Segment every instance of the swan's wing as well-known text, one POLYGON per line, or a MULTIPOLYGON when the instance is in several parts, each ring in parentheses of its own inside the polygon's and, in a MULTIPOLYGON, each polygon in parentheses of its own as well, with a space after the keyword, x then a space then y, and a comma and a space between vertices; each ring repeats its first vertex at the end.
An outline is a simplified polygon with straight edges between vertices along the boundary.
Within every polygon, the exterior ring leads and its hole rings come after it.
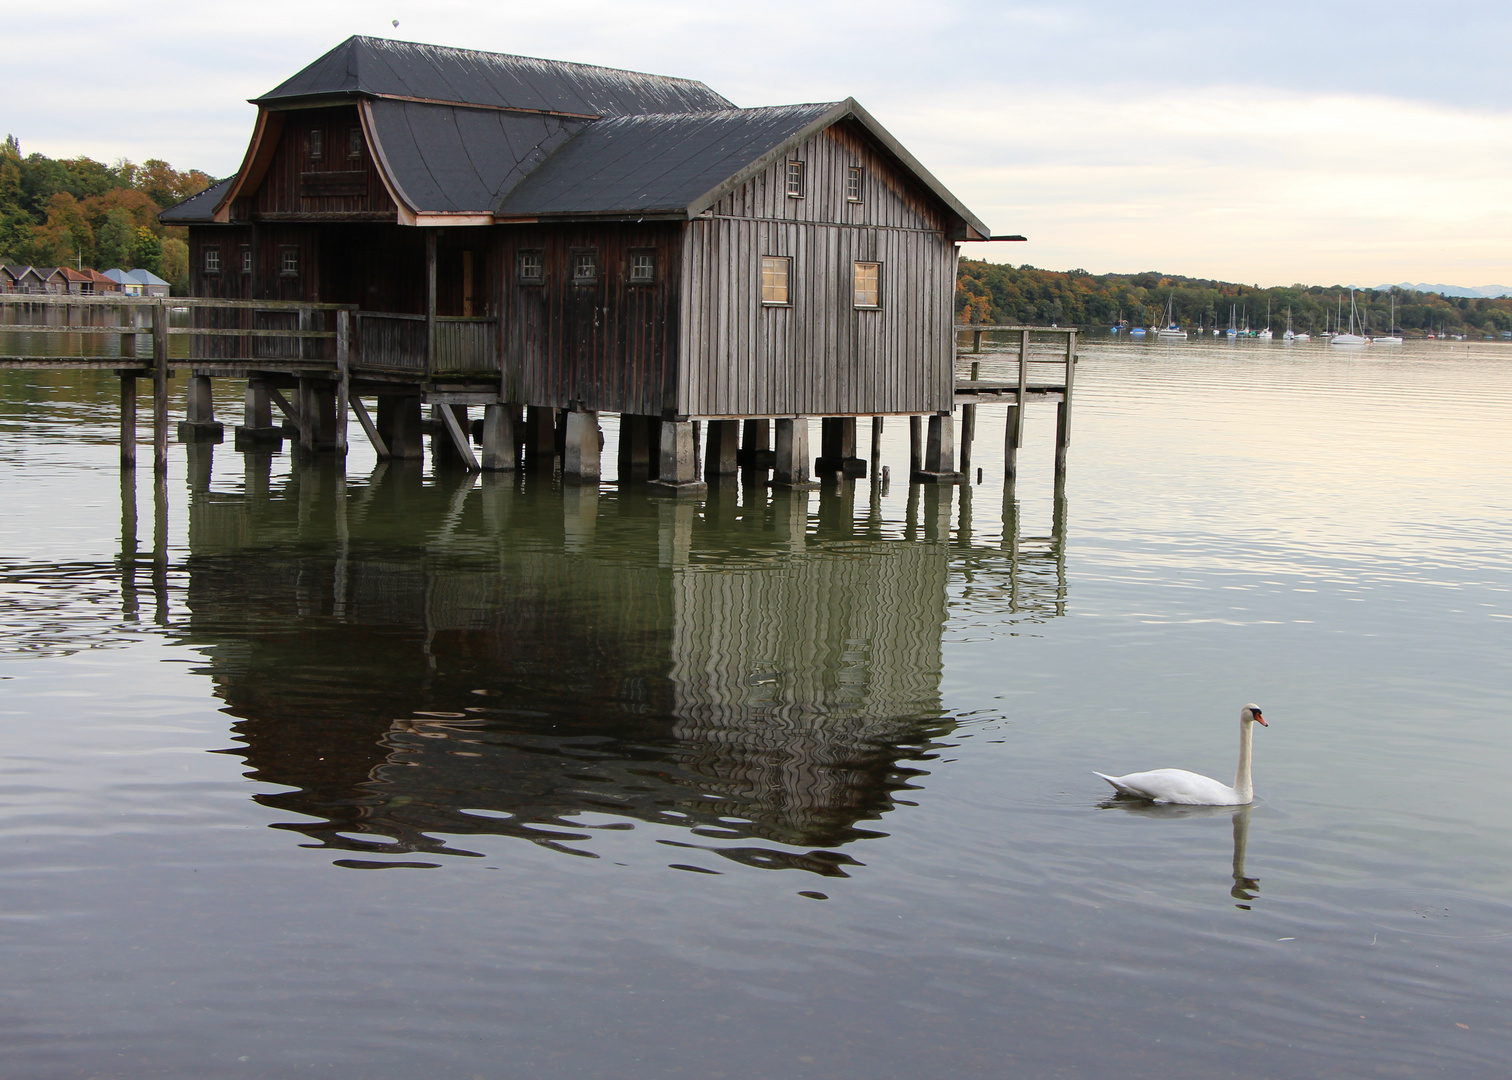
POLYGON ((1114 777, 1098 773, 1121 793, 1158 802, 1191 805, 1238 805, 1240 801, 1233 788, 1200 774, 1178 769, 1160 769, 1114 777))

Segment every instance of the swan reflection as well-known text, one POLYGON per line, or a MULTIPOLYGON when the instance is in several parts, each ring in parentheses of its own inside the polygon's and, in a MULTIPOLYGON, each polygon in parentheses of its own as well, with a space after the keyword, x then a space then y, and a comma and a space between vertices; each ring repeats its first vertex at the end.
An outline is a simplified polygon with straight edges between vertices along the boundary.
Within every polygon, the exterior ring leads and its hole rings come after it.
POLYGON ((1182 819, 1230 817, 1232 825, 1232 855, 1230 896, 1237 902, 1235 906, 1248 911, 1259 894, 1259 879, 1248 876, 1246 869, 1246 857, 1253 804, 1238 807, 1224 806, 1202 806, 1171 804, 1158 804, 1143 800, 1114 795, 1098 804, 1103 809, 1119 809, 1127 813, 1143 817, 1165 819, 1182 819))

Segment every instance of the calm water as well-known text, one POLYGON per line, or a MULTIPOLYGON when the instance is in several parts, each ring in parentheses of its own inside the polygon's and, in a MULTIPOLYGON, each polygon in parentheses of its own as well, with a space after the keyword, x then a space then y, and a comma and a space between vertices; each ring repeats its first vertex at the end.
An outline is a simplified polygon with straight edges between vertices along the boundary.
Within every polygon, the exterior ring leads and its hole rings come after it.
MULTIPOLYGON (((1004 507, 1000 411, 980 412, 982 484, 958 491, 861 484, 802 496, 732 487, 700 503, 393 467, 378 470, 359 437, 346 469, 177 446, 161 501, 145 468, 125 486, 115 465, 113 378, 51 374, 0 376, 0 951, 0 1076, 34 1078, 424 1078, 1483 1077, 1500 1073, 1512 1048, 1512 843, 1502 787, 1512 752, 1512 347, 1434 343, 1376 352, 1278 345, 1109 345, 1084 347, 1069 484, 1058 502, 1048 474, 1051 409, 1031 409, 1019 483, 1004 507), (1104 805, 1103 772, 1173 765, 1231 777, 1239 706, 1255 699, 1272 725, 1256 734, 1256 804, 1247 811, 1152 812, 1104 805)), ((896 478, 906 473, 906 426, 891 423, 884 454, 896 478)))

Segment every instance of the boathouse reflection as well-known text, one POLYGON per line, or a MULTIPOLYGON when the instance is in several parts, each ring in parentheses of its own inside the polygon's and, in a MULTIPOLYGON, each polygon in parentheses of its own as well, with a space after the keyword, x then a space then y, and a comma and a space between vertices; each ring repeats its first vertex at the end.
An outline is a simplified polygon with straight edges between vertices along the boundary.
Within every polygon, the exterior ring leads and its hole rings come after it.
MULTIPOLYGON (((632 827, 629 818, 681 826, 685 841, 753 865, 839 873, 849 857, 828 849, 867 835, 944 730, 939 687, 948 566, 948 529, 918 540, 891 539, 808 491, 717 490, 707 502, 599 494, 595 487, 556 489, 506 476, 457 477, 452 486, 422 484, 419 470, 391 465, 350 489, 336 463, 302 466, 277 488, 267 482, 267 460, 248 453, 244 493, 212 494, 207 470, 191 479, 186 638, 209 657, 214 681, 253 776, 291 789, 259 799, 308 819, 279 825, 346 851, 466 853, 466 834, 511 834, 568 852, 591 854, 593 829, 632 827)), ((931 491, 930 513, 949 506, 950 492, 931 491)))

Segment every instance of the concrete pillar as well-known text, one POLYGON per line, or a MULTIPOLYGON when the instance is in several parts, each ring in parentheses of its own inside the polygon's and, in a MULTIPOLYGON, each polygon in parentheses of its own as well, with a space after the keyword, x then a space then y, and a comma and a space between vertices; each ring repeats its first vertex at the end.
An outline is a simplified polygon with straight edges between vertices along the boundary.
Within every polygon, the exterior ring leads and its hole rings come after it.
POLYGON ((600 461, 601 439, 597 411, 568 411, 565 416, 565 432, 563 462, 563 478, 596 484, 600 477, 600 461))
POLYGON ((304 449, 316 451, 330 451, 336 449, 336 384, 331 379, 303 378, 299 379, 299 403, 297 407, 303 424, 300 443, 304 449))
POLYGON ((738 471, 738 450, 739 420, 713 420, 707 422, 707 437, 704 461, 706 477, 735 476, 738 471))
POLYGON ((514 430, 515 406, 503 404, 485 405, 481 440, 482 448, 481 466, 485 471, 510 471, 516 468, 516 443, 514 430))
POLYGON ((653 434, 659 434, 659 423, 655 418, 631 414, 621 414, 617 466, 617 478, 621 484, 649 480, 655 475, 656 458, 659 454, 659 443, 653 439, 653 434))
POLYGON ((866 463, 856 454, 856 417, 825 417, 821 425, 821 454, 815 464, 816 471, 824 477, 839 471, 851 476, 866 476, 866 463))
POLYGON ((738 460, 741 467, 753 471, 769 469, 773 467, 773 455, 771 447, 771 422, 766 419, 748 419, 743 422, 742 439, 738 460))
POLYGON ((659 500, 661 504, 658 508, 658 565, 662 568, 674 568, 687 564, 691 546, 691 537, 696 511, 694 504, 685 500, 659 500))
POLYGON ((658 478, 652 483, 656 486, 673 489, 681 492, 702 493, 706 488, 697 473, 697 449, 693 423, 688 421, 663 421, 660 426, 661 432, 658 478))
POLYGON ((776 430, 773 483, 777 486, 796 488, 809 488, 818 487, 810 479, 810 462, 808 448, 808 437, 809 423, 807 417, 776 420, 776 430))
POLYGON ((553 468, 556 451, 555 432, 555 408, 530 406, 527 410, 526 427, 525 462, 528 469, 549 471, 553 468))
POLYGON ((282 426, 274 426, 272 400, 265 383, 255 379, 249 379, 244 395, 244 422, 233 430, 236 450, 275 449, 280 446, 284 435, 282 426))
POLYGON ((422 403, 418 394, 401 395, 383 395, 378 398, 378 415, 375 426, 386 445, 393 460, 422 460, 424 455, 423 444, 422 403))
POLYGON ((801 551, 805 548, 808 524, 810 495, 808 490, 801 488, 774 491, 772 499, 772 513, 778 543, 791 551, 801 551))
POLYGON ((924 456, 924 467, 913 475, 915 479, 929 482, 956 483, 962 478, 955 468, 955 428, 953 416, 947 413, 930 416, 924 456))
POLYGON ((186 420, 178 425, 178 437, 181 442, 205 441, 220 442, 223 437, 223 425, 215 421, 211 377, 193 373, 186 383, 186 420))

